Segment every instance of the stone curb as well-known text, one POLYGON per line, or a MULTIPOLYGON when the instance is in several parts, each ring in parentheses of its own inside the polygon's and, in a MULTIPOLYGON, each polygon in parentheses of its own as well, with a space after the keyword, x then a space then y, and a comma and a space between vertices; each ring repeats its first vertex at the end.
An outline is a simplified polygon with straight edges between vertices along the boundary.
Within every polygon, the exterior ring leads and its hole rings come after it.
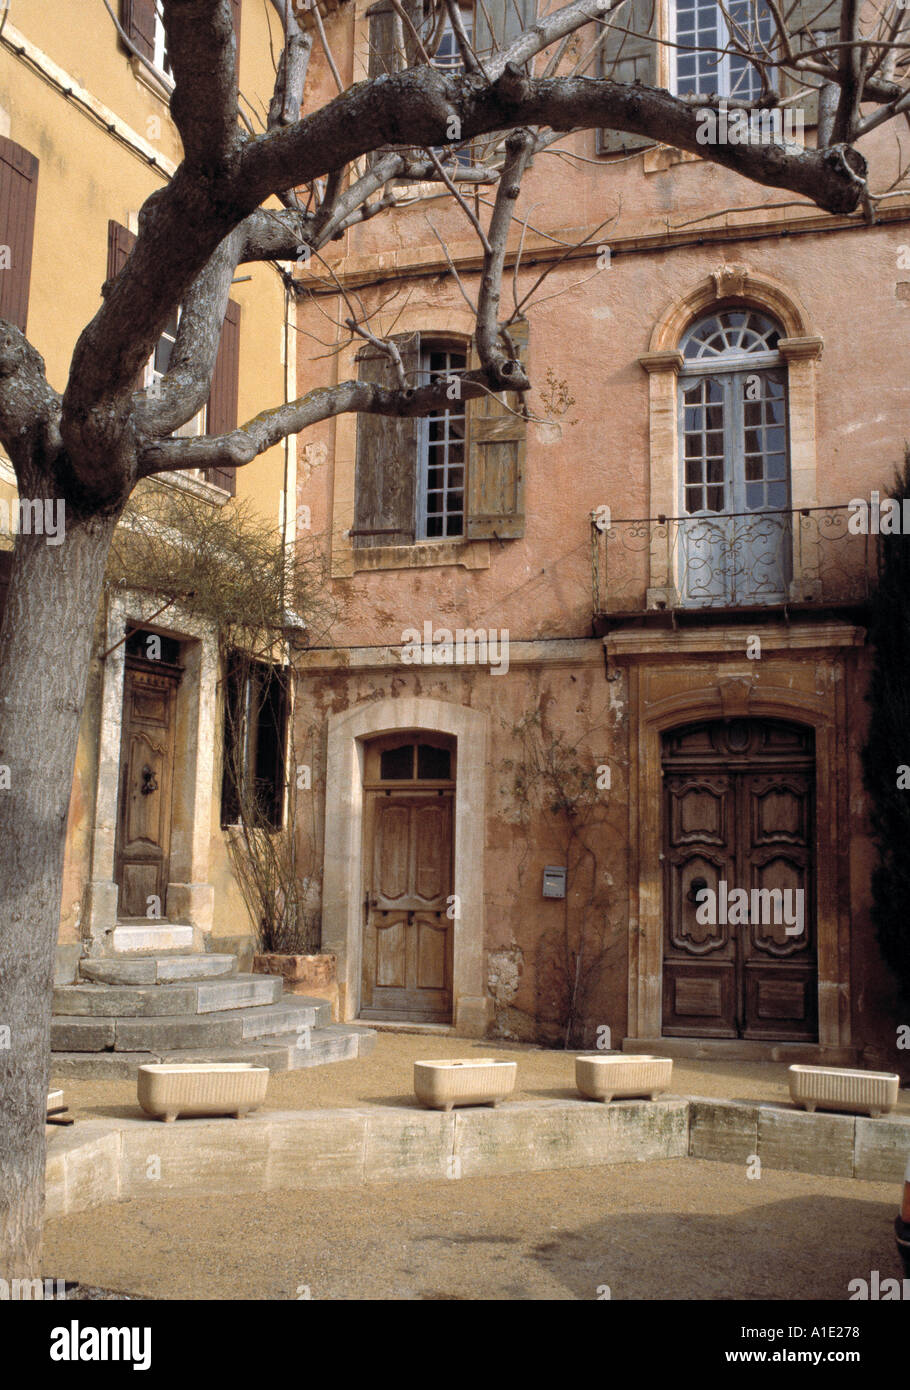
POLYGON ((769 1168, 900 1183, 910 1148, 910 1118, 872 1120, 826 1113, 806 1114, 788 1107, 697 1098, 664 1097, 653 1102, 630 1100, 605 1105, 585 1100, 533 1100, 443 1112, 405 1106, 256 1112, 240 1121, 228 1118, 183 1119, 167 1126, 146 1118, 80 1121, 73 1129, 59 1130, 49 1138, 46 1180, 46 1217, 71 1214, 100 1204, 154 1195, 220 1195, 306 1188, 347 1188, 370 1182, 494 1176, 683 1157, 747 1164, 757 1158, 769 1168))

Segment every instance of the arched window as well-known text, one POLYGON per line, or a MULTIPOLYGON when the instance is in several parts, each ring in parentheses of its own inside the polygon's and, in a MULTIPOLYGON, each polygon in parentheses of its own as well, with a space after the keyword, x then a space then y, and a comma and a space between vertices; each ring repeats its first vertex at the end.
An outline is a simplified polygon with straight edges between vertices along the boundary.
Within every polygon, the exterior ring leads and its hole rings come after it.
POLYGON ((686 331, 679 346, 684 361, 679 373, 679 590, 684 602, 699 606, 781 602, 788 598, 792 564, 790 536, 790 471, 787 420, 787 374, 777 346, 784 331, 770 316, 744 306, 717 310, 697 320, 686 331))

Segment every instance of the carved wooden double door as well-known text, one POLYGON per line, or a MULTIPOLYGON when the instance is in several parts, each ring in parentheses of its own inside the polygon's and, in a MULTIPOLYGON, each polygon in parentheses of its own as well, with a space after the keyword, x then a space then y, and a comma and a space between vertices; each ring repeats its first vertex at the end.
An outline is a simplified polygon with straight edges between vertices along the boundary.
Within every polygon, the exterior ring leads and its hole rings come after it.
POLYGON ((817 1039, 817 988, 814 845, 814 747, 812 731, 775 721, 742 719, 687 727, 667 735, 664 741, 664 860, 663 1035, 746 1039, 813 1040, 817 1039))
POLYGON ((365 1018, 450 1022, 452 1014, 452 978, 453 932, 458 917, 449 915, 452 880, 453 839, 452 824, 453 797, 449 791, 407 794, 380 791, 369 793, 367 865, 361 1016, 365 1018))

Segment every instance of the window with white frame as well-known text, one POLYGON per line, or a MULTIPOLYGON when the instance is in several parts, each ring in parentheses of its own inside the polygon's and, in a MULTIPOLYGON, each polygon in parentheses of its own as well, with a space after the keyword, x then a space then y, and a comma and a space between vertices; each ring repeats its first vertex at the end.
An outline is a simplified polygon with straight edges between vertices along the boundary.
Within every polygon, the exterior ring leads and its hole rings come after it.
POLYGON ((790 475, 787 414, 786 368, 776 347, 783 331, 769 316, 747 307, 722 308, 698 320, 688 329, 680 345, 684 361, 679 373, 680 509, 678 528, 679 589, 684 603, 713 605, 785 601, 791 570, 790 475))
POLYGON ((416 536, 417 540, 461 537, 464 533, 465 491, 466 407, 458 389, 458 379, 466 368, 466 353, 462 350, 425 345, 421 353, 421 385, 444 380, 452 397, 445 409, 422 420, 418 436, 417 516, 416 536))
POLYGON ((723 5, 717 0, 669 0, 670 28, 671 90, 678 95, 716 95, 743 101, 755 101, 761 93, 762 87, 759 69, 745 54, 731 50, 734 42, 759 58, 770 59, 774 34, 773 18, 765 0, 727 0, 723 5))
POLYGON ((155 24, 153 62, 156 68, 169 78, 173 80, 173 74, 168 59, 166 47, 166 39, 163 15, 163 7, 162 0, 155 0, 155 24))
MULTIPOLYGON (((160 338, 153 354, 147 363, 145 375, 145 389, 154 395, 159 393, 159 384, 168 372, 179 325, 180 313, 179 308, 172 316, 160 338)), ((199 412, 184 424, 172 432, 176 437, 195 437, 205 434, 207 409, 204 405, 199 412)), ((186 470, 201 475, 200 470, 186 470)))

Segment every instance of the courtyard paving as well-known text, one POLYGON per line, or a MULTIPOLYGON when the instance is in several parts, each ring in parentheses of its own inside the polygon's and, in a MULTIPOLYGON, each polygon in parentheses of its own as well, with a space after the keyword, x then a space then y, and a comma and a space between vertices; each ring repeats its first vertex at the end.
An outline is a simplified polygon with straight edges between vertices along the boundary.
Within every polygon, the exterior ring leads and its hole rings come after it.
POLYGON ((47 1221, 45 1232, 45 1271, 103 1287, 160 1299, 461 1300, 664 1300, 846 1300, 849 1282, 878 1270, 882 1278, 901 1276, 892 1236, 900 1186, 764 1170, 762 1177, 749 1179, 745 1165, 678 1159, 495 1178, 370 1185, 353 1190, 263 1193, 259 1196, 134 1200, 47 1221))
MULTIPOLYGON (((374 1051, 367 1057, 294 1071, 272 1073, 265 1110, 309 1109, 370 1106, 418 1106, 411 1087, 414 1060, 474 1056, 493 1056, 518 1063, 515 1099, 578 1099, 574 1084, 574 1053, 516 1044, 427 1035, 379 1032, 374 1051)), ((675 1060, 671 1094, 719 1099, 786 1103, 790 1100, 786 1064, 675 1060)), ((53 1083, 65 1089, 65 1100, 75 1118, 142 1115, 136 1099, 136 1080, 60 1080, 53 1083)), ((910 1090, 902 1090, 896 1113, 910 1115, 910 1090)))

